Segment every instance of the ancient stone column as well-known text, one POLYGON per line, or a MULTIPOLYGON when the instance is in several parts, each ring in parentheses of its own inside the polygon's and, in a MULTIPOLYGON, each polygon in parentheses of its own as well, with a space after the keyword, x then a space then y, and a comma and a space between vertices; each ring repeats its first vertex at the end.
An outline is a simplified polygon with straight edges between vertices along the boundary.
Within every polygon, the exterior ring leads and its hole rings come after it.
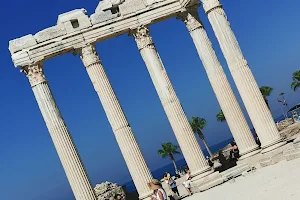
POLYGON ((98 95, 104 109, 109 122, 115 135, 115 137, 119 146, 128 168, 135 185, 139 194, 139 199, 144 199, 148 197, 153 193, 146 184, 152 181, 152 176, 148 167, 144 159, 141 151, 136 140, 132 130, 126 117, 117 98, 106 74, 103 67, 94 45, 87 45, 87 46, 79 50, 80 57, 82 61, 93 84, 94 88, 98 95))
POLYGON ((229 127, 234 138, 238 146, 240 151, 240 155, 244 158, 259 152, 258 149, 259 148, 254 139, 243 114, 239 105, 231 88, 226 76, 216 55, 211 43, 201 22, 197 10, 198 6, 180 15, 185 24, 192 38, 195 45, 200 58, 206 71, 209 80, 222 110, 224 114, 229 127))
POLYGON ((220 0, 203 0, 203 6, 206 13, 213 28, 215 34, 221 47, 221 49, 225 57, 229 68, 242 99, 244 103, 253 125, 261 142, 263 150, 263 153, 278 147, 284 144, 277 129, 271 114, 262 96, 258 86, 246 60, 243 55, 236 38, 230 26, 230 24, 224 11, 219 1, 220 0))
POLYGON ((80 158, 71 136, 67 128, 63 118, 57 106, 48 84, 43 73, 42 63, 40 63, 24 68, 23 71, 28 78, 32 88, 35 97, 43 117, 60 159, 73 192, 76 200, 95 200, 97 199, 94 192, 87 174, 83 165, 80 158))
POLYGON ((155 47, 151 37, 149 33, 149 29, 145 26, 141 26, 136 29, 132 31, 132 33, 136 41, 139 50, 148 70, 163 107, 176 137, 182 152, 190 169, 193 176, 209 171, 210 167, 205 159, 187 118, 177 96, 169 79, 166 71, 155 47))

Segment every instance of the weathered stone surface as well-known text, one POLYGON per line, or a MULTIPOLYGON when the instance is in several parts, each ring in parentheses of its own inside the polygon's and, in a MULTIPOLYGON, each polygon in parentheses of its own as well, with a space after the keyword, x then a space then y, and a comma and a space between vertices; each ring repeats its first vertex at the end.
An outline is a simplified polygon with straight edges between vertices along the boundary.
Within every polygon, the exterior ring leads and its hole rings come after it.
POLYGON ((146 6, 143 1, 144 0, 126 0, 124 3, 119 6, 120 12, 122 16, 130 14, 146 8, 146 6))
POLYGON ((26 66, 32 63, 29 57, 28 52, 24 51, 22 51, 12 54, 12 59, 14 63, 15 67, 21 67, 26 66))
POLYGON ((63 24, 59 24, 59 25, 54 26, 43 30, 35 34, 34 37, 38 43, 39 43, 56 38, 67 34, 67 32, 64 25, 63 24))
MULTIPOLYGON (((58 38, 53 39, 43 42, 43 46, 38 44, 33 46, 35 48, 27 48, 30 58, 24 59, 25 57, 19 55, 15 56, 12 56, 14 64, 18 67, 22 67, 27 66, 29 59, 33 63, 46 60, 51 59, 59 55, 62 55, 71 51, 77 48, 81 48, 87 43, 93 43, 102 41, 113 36, 118 36, 127 33, 131 28, 137 27, 141 24, 148 24, 161 18, 165 19, 170 18, 172 13, 176 13, 180 12, 182 8, 179 2, 174 0, 164 0, 162 7, 159 3, 153 5, 153 9, 150 10, 144 9, 144 11, 138 14, 138 16, 120 18, 115 18, 115 20, 109 20, 106 26, 103 22, 103 26, 94 27, 90 27, 82 30, 76 29, 74 33, 69 31, 74 31, 74 29, 67 31, 68 35, 61 36, 62 40, 58 40, 58 38)), ((63 19, 58 22, 62 23, 63 19)), ((10 53, 12 54, 18 51, 16 51, 10 53)), ((68 24, 71 26, 71 23, 68 24)))
POLYGON ((104 0, 99 2, 97 7, 95 11, 95 13, 106 11, 106 10, 118 7, 118 6, 124 2, 126 1, 124 0, 104 0))
POLYGON ((98 200, 114 200, 114 196, 117 194, 119 194, 123 196, 125 200, 126 195, 124 191, 121 186, 119 186, 110 182, 103 182, 105 183, 97 184, 94 189, 98 200))
POLYGON ((103 11, 99 12, 97 12, 91 15, 90 18, 93 25, 104 22, 111 19, 118 17, 118 14, 112 14, 111 10, 108 10, 104 12, 103 11))
POLYGON ((65 26, 67 33, 71 33, 75 31, 81 30, 92 26, 91 22, 88 16, 87 15, 87 11, 84 9, 75 9, 75 10, 67 12, 67 13, 60 14, 58 17, 57 24, 62 24, 65 26))
POLYGON ((284 153, 280 153, 280 154, 275 155, 271 157, 272 163, 275 164, 283 160, 285 160, 285 156, 282 154, 284 153))
POLYGON ((221 173, 222 177, 226 180, 239 176, 244 172, 250 171, 251 168, 250 167, 248 164, 240 164, 221 173))
POLYGON ((292 118, 289 118, 285 119, 281 121, 276 123, 278 130, 280 131, 286 128, 294 123, 294 120, 292 118))
POLYGON ((9 49, 11 53, 12 54, 17 52, 23 49, 28 48, 37 44, 36 40, 35 39, 32 34, 30 34, 25 36, 9 41, 9 49))
POLYGON ((146 0, 144 1, 146 5, 146 6, 150 6, 154 4, 165 0, 146 0))
POLYGON ((288 161, 293 160, 299 158, 300 158, 300 151, 299 153, 289 154, 285 156, 285 159, 288 161))

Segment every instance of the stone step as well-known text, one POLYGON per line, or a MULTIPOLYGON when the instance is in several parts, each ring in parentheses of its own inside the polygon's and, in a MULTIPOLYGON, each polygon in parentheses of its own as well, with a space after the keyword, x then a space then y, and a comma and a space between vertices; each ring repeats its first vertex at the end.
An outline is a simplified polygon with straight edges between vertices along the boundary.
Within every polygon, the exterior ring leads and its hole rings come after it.
POLYGON ((241 164, 227 170, 221 173, 221 174, 225 181, 227 181, 229 179, 242 175, 243 172, 251 170, 251 168, 246 162, 245 164, 241 164))
POLYGON ((192 188, 191 188, 193 193, 204 191, 208 189, 218 185, 224 182, 224 180, 220 173, 219 172, 215 172, 211 174, 199 179, 193 180, 192 178, 192 182, 191 184, 192 188))

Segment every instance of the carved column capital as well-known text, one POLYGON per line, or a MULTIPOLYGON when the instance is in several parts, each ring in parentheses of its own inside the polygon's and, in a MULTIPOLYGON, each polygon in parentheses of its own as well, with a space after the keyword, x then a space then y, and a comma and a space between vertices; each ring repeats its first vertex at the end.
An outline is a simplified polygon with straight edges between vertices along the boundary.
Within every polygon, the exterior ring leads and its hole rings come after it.
POLYGON ((150 31, 148 27, 143 25, 136 29, 131 31, 131 34, 135 39, 139 50, 141 50, 145 48, 154 48, 154 44, 151 36, 150 35, 150 31))
POLYGON ((96 51, 95 45, 91 44, 87 44, 89 45, 75 51, 79 54, 82 61, 85 67, 88 67, 92 65, 92 64, 99 63, 100 61, 100 59, 96 51))
POLYGON ((181 14, 180 13, 180 17, 184 23, 185 23, 187 28, 189 32, 191 32, 199 28, 202 28, 203 26, 203 25, 200 19, 198 14, 197 9, 191 9, 193 10, 188 10, 188 11, 181 14))
POLYGON ((33 87, 41 83, 46 82, 46 79, 43 72, 43 65, 42 63, 38 63, 33 65, 25 67, 20 71, 24 72, 24 73, 28 79, 30 83, 31 87, 33 87))
POLYGON ((218 7, 221 7, 222 6, 220 2, 218 1, 220 0, 202 0, 203 7, 207 15, 211 10, 212 10, 218 7))

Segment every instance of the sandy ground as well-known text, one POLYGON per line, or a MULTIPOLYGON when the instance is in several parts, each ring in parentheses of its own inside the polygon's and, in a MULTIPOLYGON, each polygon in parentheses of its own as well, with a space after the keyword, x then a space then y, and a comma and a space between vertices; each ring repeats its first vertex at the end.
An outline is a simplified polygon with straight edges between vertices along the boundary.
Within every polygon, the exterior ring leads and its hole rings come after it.
POLYGON ((251 174, 251 172, 244 176, 238 177, 223 184, 201 193, 197 193, 189 197, 183 198, 186 200, 251 200, 300 200, 300 159, 296 159, 288 162, 284 161, 271 166, 259 169, 251 174))

